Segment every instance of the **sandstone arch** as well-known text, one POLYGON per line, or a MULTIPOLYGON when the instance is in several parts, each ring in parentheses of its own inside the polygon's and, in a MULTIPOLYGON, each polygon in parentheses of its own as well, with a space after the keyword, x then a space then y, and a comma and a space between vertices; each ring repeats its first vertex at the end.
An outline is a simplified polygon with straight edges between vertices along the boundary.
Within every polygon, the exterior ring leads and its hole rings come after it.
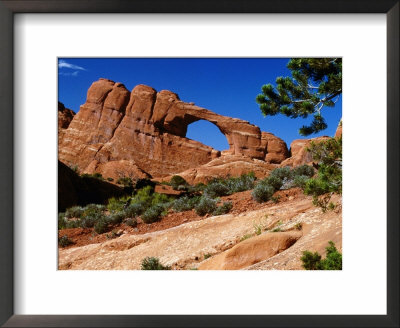
POLYGON ((97 171, 101 168, 109 172, 111 166, 117 175, 133 176, 139 172, 147 173, 153 176, 166 176, 205 164, 220 156, 221 152, 199 142, 185 138, 188 125, 199 120, 204 120, 216 125, 227 138, 229 149, 222 154, 240 156, 275 163, 279 163, 287 157, 286 143, 271 134, 262 132, 258 127, 243 120, 220 115, 191 103, 182 102, 176 93, 165 90, 158 92, 149 86, 138 85, 130 93, 123 84, 104 79, 100 79, 92 84, 88 91, 86 102, 75 116, 59 141, 59 159, 69 165, 77 165, 81 171, 97 171))

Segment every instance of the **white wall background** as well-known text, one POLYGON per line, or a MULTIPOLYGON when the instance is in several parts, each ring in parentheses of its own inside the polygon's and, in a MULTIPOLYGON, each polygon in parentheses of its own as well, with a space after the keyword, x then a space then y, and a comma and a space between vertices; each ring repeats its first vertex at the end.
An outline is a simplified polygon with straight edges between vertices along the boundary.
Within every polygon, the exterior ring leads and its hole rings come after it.
POLYGON ((18 14, 15 20, 15 171, 16 175, 15 266, 15 314, 312 314, 386 314, 386 19, 384 15, 113 15, 18 14), (343 240, 344 268, 341 272, 273 271, 213 272, 186 271, 178 272, 106 271, 57 271, 57 178, 56 174, 57 162, 57 56, 95 57, 166 56, 260 57, 343 56, 343 98, 344 142, 343 240), (292 36, 295 30, 300 37, 292 36))

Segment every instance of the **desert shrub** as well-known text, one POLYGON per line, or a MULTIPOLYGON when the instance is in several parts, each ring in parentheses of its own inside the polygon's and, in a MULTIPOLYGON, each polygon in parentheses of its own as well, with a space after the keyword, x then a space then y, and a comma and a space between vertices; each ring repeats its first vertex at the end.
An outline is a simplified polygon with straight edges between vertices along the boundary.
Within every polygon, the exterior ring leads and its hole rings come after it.
POLYGON ((79 221, 75 221, 79 224, 80 227, 85 228, 93 228, 97 221, 102 220, 106 218, 105 214, 103 213, 105 209, 105 206, 101 205, 91 204, 87 206, 86 205, 84 212, 79 221))
POLYGON ((125 222, 125 224, 129 226, 134 228, 134 227, 138 226, 136 225, 138 224, 136 219, 134 218, 128 218, 125 222))
POLYGON ((228 187, 229 191, 229 194, 234 194, 232 193, 240 192, 252 189, 254 185, 256 178, 254 172, 251 172, 247 174, 243 174, 239 177, 232 177, 225 180, 222 182, 228 187))
POLYGON ((141 215, 141 219, 142 219, 144 223, 148 224, 153 223, 159 220, 161 217, 164 211, 164 207, 162 205, 158 204, 159 205, 154 205, 150 207, 141 215))
POLYGON ((291 184, 293 188, 294 187, 298 187, 304 189, 306 185, 308 180, 309 180, 309 177, 305 175, 299 175, 295 176, 291 184))
POLYGON ((250 234, 246 234, 242 236, 240 240, 241 241, 243 241, 252 237, 254 235, 250 234))
POLYGON ((194 193, 195 192, 199 192, 204 191, 204 190, 206 187, 206 185, 205 184, 200 182, 201 183, 197 183, 193 188, 194 193))
POLYGON ((151 206, 153 196, 152 198, 152 195, 154 190, 155 189, 150 186, 147 186, 143 188, 138 190, 136 194, 132 199, 131 203, 139 203, 143 204, 143 206, 147 208, 147 207, 151 206))
POLYGON ((342 270, 342 254, 336 249, 335 244, 331 241, 329 241, 329 245, 330 246, 326 247, 327 254, 325 259, 321 260, 321 267, 325 270, 342 270))
POLYGON ((204 190, 203 194, 208 197, 210 198, 214 198, 222 196, 225 196, 230 194, 230 190, 228 186, 226 186, 223 182, 219 181, 214 181, 209 184, 208 184, 204 190))
POLYGON ((205 254, 204 255, 204 260, 205 260, 211 257, 213 255, 209 253, 205 254))
POLYGON ((198 203, 195 207, 195 210, 198 215, 203 216, 209 213, 213 213, 217 206, 217 200, 215 199, 213 199, 205 195, 203 195, 200 199, 198 203))
POLYGON ((110 177, 107 177, 107 181, 111 182, 115 180, 114 179, 110 177))
POLYGON ((164 194, 154 193, 152 195, 151 204, 152 206, 160 204, 166 204, 170 202, 171 200, 168 196, 164 194))
POLYGON ((73 206, 75 207, 68 208, 65 213, 65 217, 70 218, 80 218, 83 214, 85 209, 79 206, 73 206))
POLYGON ((107 231, 108 224, 110 223, 107 216, 103 215, 99 217, 98 217, 94 225, 94 231, 99 234, 101 234, 107 231))
POLYGON ((228 213, 232 208, 233 207, 232 202, 228 201, 229 202, 224 202, 223 205, 222 205, 218 207, 213 211, 213 215, 222 215, 228 213))
POLYGON ((193 197, 184 196, 179 198, 178 198, 174 201, 172 206, 173 210, 177 212, 181 212, 191 210, 197 205, 200 199, 201 198, 197 196, 193 197))
POLYGON ((58 238, 58 245, 61 247, 65 247, 70 245, 74 243, 73 242, 67 235, 63 235, 63 236, 58 238))
POLYGON ((104 205, 94 204, 90 204, 84 207, 84 209, 83 214, 82 212, 81 218, 83 218, 87 216, 90 216, 103 213, 104 212, 106 208, 104 205))
POLYGON ((315 171, 313 167, 308 165, 304 164, 293 169, 292 172, 294 177, 298 176, 302 176, 311 177, 315 174, 315 171))
POLYGON ((141 270, 170 270, 170 267, 162 265, 157 257, 147 257, 146 258, 142 260, 141 266, 141 270))
POLYGON ((122 222, 126 217, 126 213, 124 212, 119 212, 117 213, 111 213, 108 217, 109 222, 112 224, 118 224, 122 223, 122 222))
POLYGON ((143 203, 137 202, 139 203, 134 203, 129 205, 124 211, 125 213, 125 217, 129 218, 133 218, 141 215, 146 209, 146 208, 143 203))
POLYGON ((95 178, 100 180, 104 180, 104 178, 103 178, 101 173, 97 173, 91 174, 85 173, 80 176, 83 178, 95 178))
POLYGON ((282 187, 283 183, 282 179, 277 176, 273 175, 270 175, 270 176, 264 179, 263 179, 261 183, 269 185, 273 187, 275 189, 273 190, 278 190, 282 187))
POLYGON ((127 187, 131 187, 133 186, 133 182, 131 178, 129 177, 122 177, 117 180, 117 184, 123 185, 123 186, 127 187))
POLYGON ((303 263, 302 265, 304 269, 309 270, 342 270, 342 254, 336 249, 335 244, 331 241, 329 241, 329 246, 325 248, 327 253, 326 258, 321 260, 321 255, 317 252, 313 253, 309 251, 304 251, 302 257, 300 258, 303 263))
POLYGON ((132 199, 128 196, 124 196, 119 198, 113 197, 108 200, 107 209, 112 213, 120 212, 124 210, 129 204, 131 200, 132 199))
POLYGON ((254 189, 252 193, 252 195, 253 199, 260 203, 268 201, 273 195, 275 191, 275 189, 271 186, 267 184, 263 183, 258 183, 254 189))
POLYGON ((270 176, 276 177, 282 180, 286 179, 285 178, 289 180, 290 179, 292 178, 293 174, 290 168, 291 167, 283 167, 281 168, 277 168, 272 171, 271 170, 270 176))
POLYGON ((320 270, 320 266, 321 256, 318 252, 313 253, 309 251, 304 251, 302 256, 300 259, 303 263, 302 265, 304 269, 309 270, 320 270))
POLYGON ((65 218, 65 213, 62 212, 58 214, 58 230, 65 229, 67 225, 67 222, 65 218))
POLYGON ((175 175, 171 178, 170 183, 170 184, 174 190, 178 190, 179 186, 188 186, 188 184, 186 180, 182 177, 178 175, 175 175))

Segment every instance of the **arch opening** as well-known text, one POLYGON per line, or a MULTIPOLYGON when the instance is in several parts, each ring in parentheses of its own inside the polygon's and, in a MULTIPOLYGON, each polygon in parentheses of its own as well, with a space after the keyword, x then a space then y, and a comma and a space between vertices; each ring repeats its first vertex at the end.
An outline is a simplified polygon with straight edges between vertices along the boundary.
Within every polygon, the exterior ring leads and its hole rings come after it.
POLYGON ((187 126, 186 138, 201 142, 202 143, 215 149, 220 151, 229 149, 229 145, 226 137, 219 129, 216 125, 206 120, 199 120, 192 123, 187 126))

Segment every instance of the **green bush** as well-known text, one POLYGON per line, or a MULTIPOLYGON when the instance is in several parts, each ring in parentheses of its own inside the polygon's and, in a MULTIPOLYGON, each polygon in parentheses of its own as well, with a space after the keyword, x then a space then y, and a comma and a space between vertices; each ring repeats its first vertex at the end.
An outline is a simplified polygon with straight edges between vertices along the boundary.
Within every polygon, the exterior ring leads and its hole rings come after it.
POLYGON ((58 238, 58 245, 61 247, 65 247, 70 245, 74 243, 73 242, 71 239, 69 239, 67 235, 63 235, 63 236, 58 238))
POLYGON ((145 205, 143 203, 137 202, 139 203, 134 203, 129 205, 124 211, 125 213, 125 217, 132 218, 134 218, 141 215, 146 209, 145 205))
POLYGON ((90 204, 85 207, 84 206, 84 210, 81 216, 81 218, 83 218, 87 216, 91 216, 99 214, 102 214, 106 209, 107 208, 103 205, 95 204, 90 204))
POLYGON ((254 187, 255 180, 256 180, 254 172, 251 172, 247 174, 243 174, 239 177, 233 177, 229 178, 223 182, 227 185, 227 186, 229 190, 229 194, 231 194, 248 190, 253 189, 254 187))
POLYGON ((123 186, 127 187, 131 187, 133 186, 133 182, 131 178, 129 177, 122 177, 117 180, 117 184, 123 185, 123 186))
POLYGON ((327 254, 325 259, 321 259, 321 255, 317 252, 313 253, 309 251, 304 251, 302 257, 300 258, 303 263, 302 265, 304 269, 309 270, 342 270, 342 254, 336 249, 335 244, 331 241, 329 241, 329 245, 326 249, 327 254))
POLYGON ((200 199, 200 197, 198 196, 192 197, 184 196, 179 198, 178 198, 173 202, 172 206, 173 210, 177 212, 181 212, 191 210, 197 205, 200 199))
POLYGON ((104 215, 100 217, 99 217, 96 221, 94 225, 94 231, 99 234, 101 234, 107 231, 108 226, 109 222, 108 218, 104 215))
POLYGON ((104 178, 103 178, 101 173, 97 173, 91 174, 85 173, 80 176, 83 178, 95 178, 100 180, 104 180, 104 178))
POLYGON ((305 251, 304 250, 303 255, 300 259, 303 263, 302 265, 304 269, 309 270, 320 270, 320 266, 321 256, 318 252, 313 253, 309 251, 305 251))
POLYGON ((132 199, 128 196, 124 196, 124 197, 117 198, 113 197, 108 200, 107 209, 112 213, 120 212, 124 210, 129 204, 131 200, 132 199))
POLYGON ((263 183, 258 183, 254 189, 252 193, 252 195, 253 199, 260 203, 268 201, 273 195, 275 191, 275 189, 271 186, 267 184, 263 183))
POLYGON ((188 186, 188 184, 186 180, 180 176, 179 175, 175 175, 171 178, 170 183, 170 184, 174 190, 178 190, 179 186, 184 186, 184 187, 188 186))
POLYGON ((285 178, 289 180, 290 179, 293 177, 293 174, 290 168, 291 167, 283 167, 281 168, 277 168, 272 171, 271 170, 270 176, 276 177, 282 180, 286 179, 285 178))
POLYGON ((158 204, 159 205, 154 205, 150 207, 141 215, 141 219, 142 219, 144 223, 148 224, 153 223, 159 220, 160 220, 161 217, 164 211, 164 207, 163 206, 158 204))
POLYGON ((195 207, 195 210, 198 215, 203 216, 209 213, 213 213, 217 206, 217 200, 211 198, 205 195, 203 195, 200 199, 198 203, 195 207))
POLYGON ((264 179, 263 179, 261 183, 269 185, 273 187, 275 189, 273 190, 278 190, 282 187, 283 183, 282 179, 277 176, 273 175, 270 175, 270 176, 264 179))
POLYGON ((229 187, 222 182, 220 181, 214 181, 209 184, 208 184, 204 190, 203 194, 208 197, 213 198, 219 197, 221 196, 225 196, 230 194, 230 190, 229 187))
POLYGON ((65 213, 62 212, 58 214, 58 230, 65 229, 67 225, 67 222, 65 218, 65 213))
POLYGON ((309 180, 309 177, 304 175, 298 175, 294 177, 292 184, 293 187, 298 187, 304 189, 306 185, 308 180, 309 180))
POLYGON ((218 215, 222 215, 228 213, 232 208, 233 207, 232 202, 228 201, 229 202, 224 202, 223 205, 222 205, 218 207, 213 211, 213 215, 217 216, 218 215))
POLYGON ((65 213, 65 217, 70 218, 80 218, 83 214, 85 209, 79 206, 73 206, 75 207, 68 208, 65 213))
POLYGON ((293 174, 293 176, 301 176, 312 177, 315 173, 315 171, 313 167, 305 164, 295 168, 292 170, 293 174))
POLYGON ((125 222, 125 224, 131 227, 135 228, 137 225, 138 224, 136 219, 134 218, 128 218, 125 222))
POLYGON ((170 267, 166 266, 163 266, 160 262, 158 258, 154 257, 146 257, 146 258, 142 260, 141 266, 141 270, 170 270, 170 267))
POLYGON ((122 223, 122 222, 126 217, 126 213, 124 212, 121 212, 117 213, 112 213, 108 216, 108 220, 110 223, 115 225, 118 224, 122 223))

